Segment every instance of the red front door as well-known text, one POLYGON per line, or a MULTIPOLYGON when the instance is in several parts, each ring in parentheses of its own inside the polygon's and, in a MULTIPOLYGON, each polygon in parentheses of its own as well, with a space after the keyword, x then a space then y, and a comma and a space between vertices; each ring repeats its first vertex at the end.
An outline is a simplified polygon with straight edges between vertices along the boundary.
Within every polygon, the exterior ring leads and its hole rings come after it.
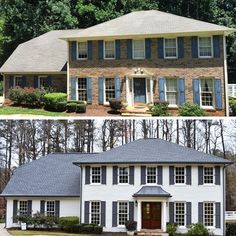
POLYGON ((159 202, 142 202, 142 229, 161 229, 161 203, 159 202))

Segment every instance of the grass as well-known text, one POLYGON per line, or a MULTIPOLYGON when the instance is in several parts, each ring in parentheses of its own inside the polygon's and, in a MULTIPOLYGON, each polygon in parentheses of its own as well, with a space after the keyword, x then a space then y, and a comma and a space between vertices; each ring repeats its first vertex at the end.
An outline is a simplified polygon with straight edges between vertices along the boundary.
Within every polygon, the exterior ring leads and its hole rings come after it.
POLYGON ((56 232, 42 231, 38 231, 28 230, 24 231, 18 230, 8 230, 8 234, 9 233, 14 236, 39 236, 43 235, 48 236, 84 236, 81 234, 72 234, 61 232, 56 232))

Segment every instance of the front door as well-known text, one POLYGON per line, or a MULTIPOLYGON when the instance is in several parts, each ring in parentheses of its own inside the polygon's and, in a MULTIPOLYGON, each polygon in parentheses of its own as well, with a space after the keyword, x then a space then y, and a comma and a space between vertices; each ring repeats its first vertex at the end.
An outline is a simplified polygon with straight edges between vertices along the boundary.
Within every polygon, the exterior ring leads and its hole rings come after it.
POLYGON ((161 203, 159 202, 142 202, 142 229, 161 229, 161 203))
POLYGON ((134 103, 146 103, 146 79, 144 78, 135 78, 133 79, 134 87, 134 103))

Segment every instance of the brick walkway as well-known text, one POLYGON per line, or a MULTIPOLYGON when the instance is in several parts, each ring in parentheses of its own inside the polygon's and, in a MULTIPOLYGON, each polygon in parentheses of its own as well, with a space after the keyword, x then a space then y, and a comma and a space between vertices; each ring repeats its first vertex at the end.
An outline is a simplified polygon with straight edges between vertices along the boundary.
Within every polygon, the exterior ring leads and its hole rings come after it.
POLYGON ((0 224, 0 235, 3 236, 10 236, 10 235, 4 227, 5 227, 5 224, 0 224))

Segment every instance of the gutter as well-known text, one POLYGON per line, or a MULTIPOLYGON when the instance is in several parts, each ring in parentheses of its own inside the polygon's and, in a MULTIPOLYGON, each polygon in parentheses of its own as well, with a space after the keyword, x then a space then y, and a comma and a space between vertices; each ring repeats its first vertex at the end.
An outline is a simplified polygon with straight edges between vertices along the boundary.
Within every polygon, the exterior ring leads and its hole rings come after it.
POLYGON ((81 171, 80 186, 80 222, 81 224, 82 214, 82 187, 83 183, 82 185, 83 181, 83 169, 80 165, 81 171))

